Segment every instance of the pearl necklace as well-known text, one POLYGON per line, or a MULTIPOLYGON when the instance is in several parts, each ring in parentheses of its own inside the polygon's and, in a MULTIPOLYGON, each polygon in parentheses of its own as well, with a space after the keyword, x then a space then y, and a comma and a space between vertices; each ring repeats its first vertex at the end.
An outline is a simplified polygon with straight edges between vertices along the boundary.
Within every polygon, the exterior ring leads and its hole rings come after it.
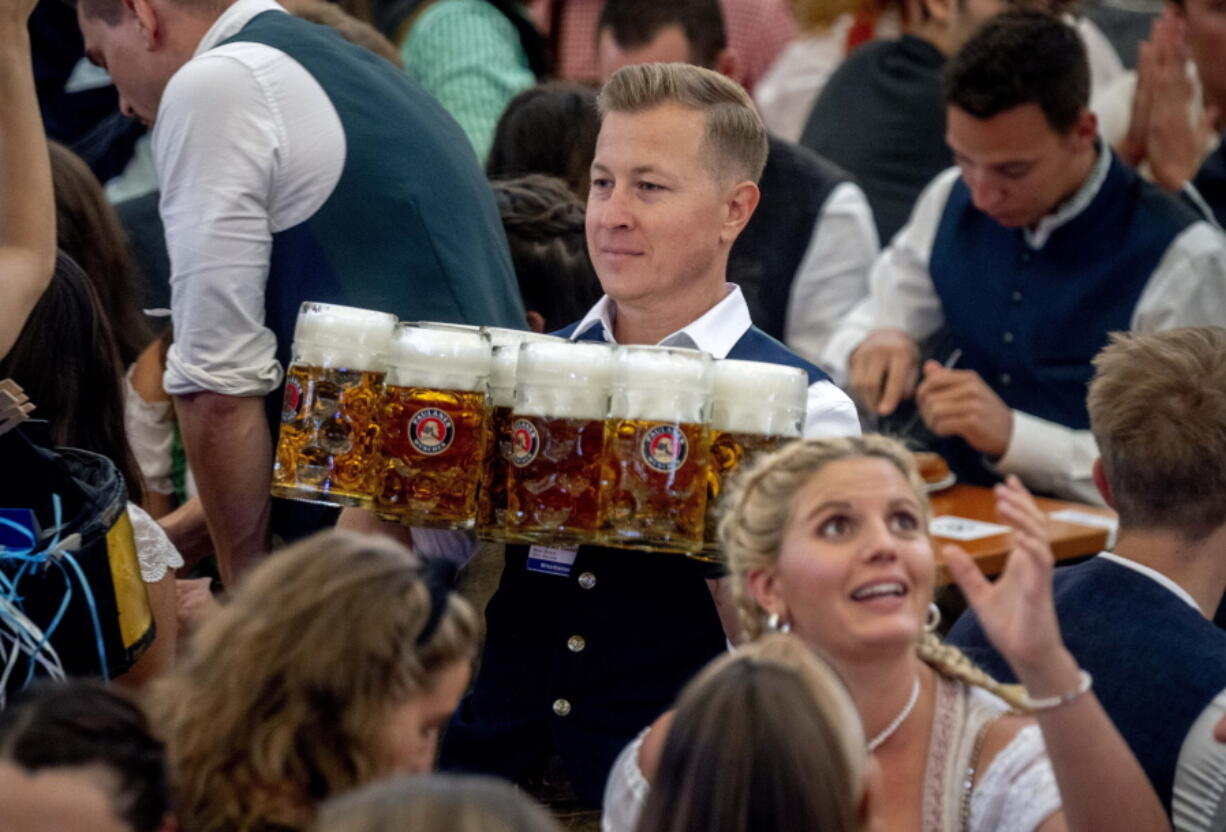
POLYGON ((883 744, 896 732, 912 711, 917 703, 921 688, 920 678, 916 676, 909 698, 903 708, 893 720, 887 725, 885 729, 868 741, 867 750, 871 753, 883 744))

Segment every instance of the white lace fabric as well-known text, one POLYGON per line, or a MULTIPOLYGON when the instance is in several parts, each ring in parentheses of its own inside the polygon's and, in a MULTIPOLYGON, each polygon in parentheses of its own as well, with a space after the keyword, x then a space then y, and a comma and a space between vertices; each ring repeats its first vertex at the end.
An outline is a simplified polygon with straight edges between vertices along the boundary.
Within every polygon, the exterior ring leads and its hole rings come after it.
POLYGON ((142 577, 145 583, 156 583, 164 578, 168 569, 176 569, 184 565, 184 560, 159 524, 145 511, 133 503, 128 503, 128 513, 132 523, 134 536, 142 577))

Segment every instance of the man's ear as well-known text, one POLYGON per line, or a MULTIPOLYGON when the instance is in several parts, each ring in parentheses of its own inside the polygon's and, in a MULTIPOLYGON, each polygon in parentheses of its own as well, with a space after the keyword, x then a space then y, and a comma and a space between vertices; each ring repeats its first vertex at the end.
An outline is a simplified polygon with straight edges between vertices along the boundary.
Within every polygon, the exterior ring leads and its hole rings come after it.
POLYGON ((739 235, 752 216, 760 200, 760 192, 757 185, 747 180, 738 183, 729 189, 725 198, 725 214, 720 236, 721 241, 731 244, 739 235))
POLYGON ((786 603, 783 598, 775 569, 767 568, 750 570, 745 577, 746 586, 755 603, 769 614, 776 614, 785 621, 788 617, 786 603))
POLYGON ((1097 116, 1089 108, 1084 108, 1079 115, 1076 123, 1069 134, 1069 138, 1073 143, 1075 151, 1084 152, 1094 147, 1098 134, 1097 116))
POLYGON ((1114 510, 1116 508, 1112 490, 1103 465, 1101 457, 1097 457, 1092 466, 1092 477, 1095 485, 1107 505, 1114 510))
POLYGON ((136 17, 138 28, 142 36, 143 44, 147 50, 153 50, 157 45, 161 35, 159 13, 150 0, 123 0, 125 7, 136 17))
POLYGON ((954 5, 961 0, 919 0, 918 7, 923 18, 942 24, 951 22, 955 15, 954 5))
POLYGON ((743 85, 745 80, 742 76, 743 69, 742 62, 736 52, 726 47, 717 54, 712 70, 738 83, 743 85))

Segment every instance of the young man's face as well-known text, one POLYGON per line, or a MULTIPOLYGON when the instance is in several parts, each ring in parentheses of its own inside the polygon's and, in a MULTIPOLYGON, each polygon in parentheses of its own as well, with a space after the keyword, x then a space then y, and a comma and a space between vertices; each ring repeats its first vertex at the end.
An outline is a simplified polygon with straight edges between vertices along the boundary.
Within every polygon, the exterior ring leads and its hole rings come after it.
POLYGON ((171 74, 159 69, 159 58, 149 50, 146 38, 135 14, 125 10, 120 20, 114 25, 85 13, 81 4, 77 10, 78 23, 84 39, 86 57, 92 62, 108 71, 119 93, 121 111, 128 117, 137 118, 147 126, 151 126, 156 116, 162 93, 171 74))
POLYGON ((990 119, 979 119, 954 106, 948 107, 947 139, 976 207, 1001 225, 1010 228, 1029 227, 1054 210, 1082 184, 1084 170, 1074 162, 1092 148, 1096 131, 1093 117, 1086 112, 1078 126, 1065 135, 1054 130, 1037 104, 1025 104, 1000 113, 990 119))
POLYGON ((1186 0, 1177 8, 1185 19, 1188 44, 1203 86, 1206 103, 1215 104, 1226 118, 1226 0, 1186 0))
POLYGON ((665 303, 696 287, 722 279, 721 267, 729 247, 726 194, 712 172, 705 144, 705 114, 671 102, 637 113, 611 112, 605 116, 596 146, 586 217, 588 250, 605 293, 620 303, 665 303))

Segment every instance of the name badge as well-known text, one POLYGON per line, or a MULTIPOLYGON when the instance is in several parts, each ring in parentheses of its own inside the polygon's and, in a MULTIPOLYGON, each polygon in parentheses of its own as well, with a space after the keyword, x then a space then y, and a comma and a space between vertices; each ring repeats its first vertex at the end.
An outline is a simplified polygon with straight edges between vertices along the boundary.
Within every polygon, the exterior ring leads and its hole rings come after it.
POLYGON ((568 577, 577 556, 577 548, 532 545, 529 550, 526 568, 530 571, 546 574, 568 577))

